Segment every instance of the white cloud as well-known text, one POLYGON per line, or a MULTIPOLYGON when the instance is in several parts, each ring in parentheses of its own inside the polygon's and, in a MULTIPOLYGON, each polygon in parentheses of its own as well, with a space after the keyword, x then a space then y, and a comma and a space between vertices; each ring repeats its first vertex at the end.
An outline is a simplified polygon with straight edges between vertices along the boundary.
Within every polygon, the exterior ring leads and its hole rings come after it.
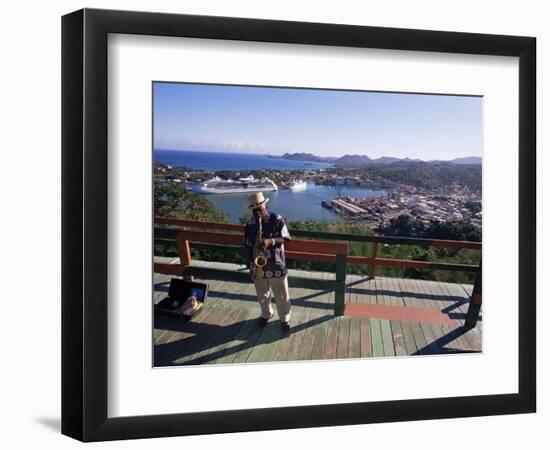
POLYGON ((170 149, 193 150, 206 150, 213 151, 217 150, 224 151, 248 152, 252 153, 257 152, 263 152, 267 151, 267 146, 265 142, 251 142, 243 140, 237 140, 222 142, 218 142, 203 140, 199 141, 190 139, 180 138, 169 138, 165 137, 155 139, 154 147, 158 149, 170 149))

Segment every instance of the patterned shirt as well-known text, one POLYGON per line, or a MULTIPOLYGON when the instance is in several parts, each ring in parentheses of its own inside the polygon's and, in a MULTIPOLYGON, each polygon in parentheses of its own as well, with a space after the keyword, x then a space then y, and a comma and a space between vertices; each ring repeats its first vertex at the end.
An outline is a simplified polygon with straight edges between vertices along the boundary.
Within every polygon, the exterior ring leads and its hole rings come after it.
MULTIPOLYGON (((284 249, 284 244, 274 244, 263 250, 267 259, 267 264, 263 267, 264 278, 280 278, 287 275, 287 270, 284 249)), ((273 238, 284 238, 286 242, 291 239, 288 229, 281 215, 274 213, 269 213, 268 217, 262 220, 262 239, 273 238)), ((246 225, 244 235, 244 244, 248 252, 249 264, 252 279, 254 276, 254 248, 256 241, 258 230, 257 217, 253 217, 246 225)))

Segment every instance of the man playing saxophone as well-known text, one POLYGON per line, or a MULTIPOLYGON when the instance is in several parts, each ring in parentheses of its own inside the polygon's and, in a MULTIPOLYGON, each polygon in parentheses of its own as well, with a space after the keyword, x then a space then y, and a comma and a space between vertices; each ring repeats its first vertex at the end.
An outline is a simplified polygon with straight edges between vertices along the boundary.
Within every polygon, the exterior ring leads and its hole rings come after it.
POLYGON ((290 240, 288 229, 281 215, 268 211, 266 205, 269 200, 260 192, 249 196, 249 206, 252 210, 252 217, 246 225, 244 235, 244 244, 248 252, 251 277, 255 285, 258 300, 261 309, 260 324, 265 325, 273 315, 273 310, 271 302, 271 291, 275 298, 278 315, 284 331, 288 331, 290 327, 291 307, 288 287, 287 270, 285 258, 284 243, 290 240))

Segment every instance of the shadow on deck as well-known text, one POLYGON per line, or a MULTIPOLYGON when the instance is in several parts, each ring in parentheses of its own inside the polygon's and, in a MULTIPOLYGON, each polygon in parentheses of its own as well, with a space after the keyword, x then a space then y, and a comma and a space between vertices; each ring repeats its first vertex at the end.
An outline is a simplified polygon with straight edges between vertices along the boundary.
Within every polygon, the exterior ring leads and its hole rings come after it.
MULTIPOLYGON (((464 328, 464 321, 472 289, 471 285, 393 278, 380 278, 370 279, 348 274, 346 288, 346 310, 343 316, 334 316, 334 292, 291 287, 292 310, 291 331, 283 334, 278 320, 274 318, 264 328, 257 325, 259 310, 253 284, 211 280, 200 280, 209 283, 208 299, 201 311, 190 322, 156 313, 154 319, 154 366, 205 364, 222 364, 260 362, 401 356, 480 352, 482 340, 482 320, 472 329, 464 328)), ((155 273, 153 298, 156 303, 167 295, 170 276, 155 273)), ((300 276, 328 279, 334 274, 298 271, 300 276)), ((211 265, 238 270, 238 266, 221 263, 201 263, 211 265)))

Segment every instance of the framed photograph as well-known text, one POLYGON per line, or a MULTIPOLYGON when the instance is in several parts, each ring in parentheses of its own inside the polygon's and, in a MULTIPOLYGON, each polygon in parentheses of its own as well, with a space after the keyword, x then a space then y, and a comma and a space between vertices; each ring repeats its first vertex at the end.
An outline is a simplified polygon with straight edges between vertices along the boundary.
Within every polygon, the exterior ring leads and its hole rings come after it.
POLYGON ((535 233, 536 39, 524 37, 232 18, 83 9, 63 17, 62 26, 62 262, 62 433, 83 441, 93 441, 536 412, 535 233))

